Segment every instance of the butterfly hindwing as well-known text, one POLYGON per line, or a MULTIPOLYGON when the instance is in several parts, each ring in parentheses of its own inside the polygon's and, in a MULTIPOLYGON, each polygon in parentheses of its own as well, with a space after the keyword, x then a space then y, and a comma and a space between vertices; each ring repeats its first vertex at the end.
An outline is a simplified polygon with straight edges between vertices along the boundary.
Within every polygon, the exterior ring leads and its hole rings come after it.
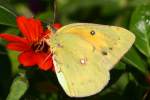
POLYGON ((58 34, 56 33, 52 38, 50 41, 51 49, 53 53, 53 59, 56 71, 57 76, 60 83, 63 88, 68 95, 74 97, 82 97, 92 95, 98 92, 103 89, 108 82, 109 80, 109 69, 108 71, 105 67, 105 63, 101 60, 102 55, 100 55, 99 51, 98 53, 92 45, 80 37, 74 34, 70 34, 62 33, 58 34))

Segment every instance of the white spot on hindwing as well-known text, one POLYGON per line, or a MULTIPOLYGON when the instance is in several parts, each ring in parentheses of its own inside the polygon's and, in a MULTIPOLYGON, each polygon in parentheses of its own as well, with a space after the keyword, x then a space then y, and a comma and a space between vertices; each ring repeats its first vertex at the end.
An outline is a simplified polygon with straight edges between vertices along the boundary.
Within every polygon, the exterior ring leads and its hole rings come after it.
POLYGON ((81 64, 85 65, 87 62, 87 58, 81 58, 80 61, 81 64))

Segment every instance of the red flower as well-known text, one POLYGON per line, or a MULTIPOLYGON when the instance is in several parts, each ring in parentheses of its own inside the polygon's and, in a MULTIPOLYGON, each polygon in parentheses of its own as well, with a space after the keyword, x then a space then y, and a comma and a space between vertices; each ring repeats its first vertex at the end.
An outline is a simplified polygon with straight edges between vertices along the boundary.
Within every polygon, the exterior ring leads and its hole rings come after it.
MULTIPOLYGON (((45 41, 46 37, 47 39, 50 34, 51 34, 50 30, 48 30, 44 31, 42 25, 41 21, 37 19, 38 20, 36 20, 32 18, 27 18, 23 16, 20 16, 16 18, 18 27, 22 33, 23 37, 20 37, 8 34, 0 34, 0 37, 10 42, 7 44, 7 48, 13 50, 20 51, 21 53, 18 58, 20 63, 24 65, 26 67, 30 67, 36 65, 38 65, 40 69, 44 70, 48 70, 53 68, 53 64, 51 56, 51 52, 47 49, 49 49, 49 47, 45 41)), ((57 29, 61 27, 60 24, 56 24, 52 25, 57 29)))

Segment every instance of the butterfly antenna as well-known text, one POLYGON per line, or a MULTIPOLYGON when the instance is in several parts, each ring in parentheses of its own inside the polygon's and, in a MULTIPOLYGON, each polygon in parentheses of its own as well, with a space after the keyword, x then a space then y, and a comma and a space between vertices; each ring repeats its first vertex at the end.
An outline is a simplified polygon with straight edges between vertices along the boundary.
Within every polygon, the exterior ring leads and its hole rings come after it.
POLYGON ((56 30, 53 26, 49 25, 47 26, 48 30, 49 30, 53 33, 57 32, 56 31, 56 30))
POLYGON ((52 24, 48 25, 47 26, 48 30, 49 30, 53 33, 57 32, 56 31, 56 29, 52 26, 55 22, 56 18, 56 14, 57 4, 57 0, 54 0, 53 5, 53 20, 52 24))
POLYGON ((54 0, 53 13, 53 25, 55 23, 56 17, 57 5, 57 0, 54 0))

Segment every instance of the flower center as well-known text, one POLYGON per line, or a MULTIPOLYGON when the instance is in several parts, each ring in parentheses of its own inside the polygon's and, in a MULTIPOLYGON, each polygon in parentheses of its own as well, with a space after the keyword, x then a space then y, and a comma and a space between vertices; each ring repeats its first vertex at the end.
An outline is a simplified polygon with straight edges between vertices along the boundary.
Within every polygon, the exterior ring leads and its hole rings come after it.
POLYGON ((38 52, 46 52, 44 53, 48 52, 49 47, 47 43, 43 40, 40 41, 32 44, 32 47, 33 51, 38 52))

